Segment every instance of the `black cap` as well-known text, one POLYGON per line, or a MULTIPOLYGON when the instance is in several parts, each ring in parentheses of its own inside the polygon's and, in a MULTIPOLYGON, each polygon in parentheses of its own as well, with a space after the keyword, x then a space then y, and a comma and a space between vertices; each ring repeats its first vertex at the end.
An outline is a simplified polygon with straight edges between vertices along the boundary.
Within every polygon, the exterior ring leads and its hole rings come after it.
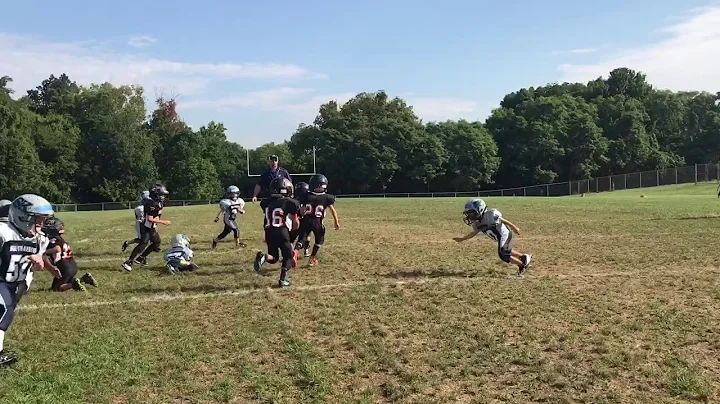
POLYGON ((279 161, 278 156, 273 154, 274 155, 270 155, 268 160, 271 161, 279 161))

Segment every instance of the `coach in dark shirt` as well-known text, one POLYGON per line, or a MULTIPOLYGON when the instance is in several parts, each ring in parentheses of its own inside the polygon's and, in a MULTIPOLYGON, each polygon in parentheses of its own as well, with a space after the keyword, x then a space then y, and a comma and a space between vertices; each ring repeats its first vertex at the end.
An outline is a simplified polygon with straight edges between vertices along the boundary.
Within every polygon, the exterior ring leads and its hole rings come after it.
POLYGON ((258 195, 262 190, 262 196, 269 196, 269 186, 273 179, 281 177, 287 178, 288 180, 293 181, 292 180, 288 172, 285 168, 279 167, 279 160, 277 155, 271 155, 269 158, 270 168, 261 175, 259 181, 254 188, 252 200, 253 203, 257 202, 258 195))

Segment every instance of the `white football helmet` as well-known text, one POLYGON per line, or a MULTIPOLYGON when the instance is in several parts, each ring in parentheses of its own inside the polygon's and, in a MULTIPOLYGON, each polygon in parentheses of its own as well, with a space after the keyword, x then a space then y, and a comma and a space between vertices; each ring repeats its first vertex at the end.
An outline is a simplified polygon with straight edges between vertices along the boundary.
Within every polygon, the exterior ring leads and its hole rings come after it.
POLYGON ((470 200, 466 202, 464 209, 464 221, 468 226, 480 219, 487 209, 486 203, 482 199, 476 198, 470 200))
POLYGON ((9 209, 8 222, 15 228, 25 237, 30 237, 41 232, 41 230, 46 220, 54 215, 54 211, 52 205, 43 197, 33 194, 24 194, 14 199, 9 209))
POLYGON ((175 234, 171 240, 171 247, 176 247, 189 248, 190 244, 190 240, 189 239, 186 235, 182 234, 175 234))
POLYGON ((232 185, 226 188, 226 197, 234 201, 238 198, 240 193, 240 189, 236 186, 232 185))
POLYGON ((145 200, 150 199, 150 192, 146 190, 147 191, 143 191, 140 193, 139 200, 140 202, 144 202, 145 200))

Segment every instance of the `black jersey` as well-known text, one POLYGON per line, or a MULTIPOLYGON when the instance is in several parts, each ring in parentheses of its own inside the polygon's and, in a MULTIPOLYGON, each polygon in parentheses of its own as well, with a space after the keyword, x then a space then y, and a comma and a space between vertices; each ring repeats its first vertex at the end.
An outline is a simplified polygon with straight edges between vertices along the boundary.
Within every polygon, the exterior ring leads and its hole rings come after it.
POLYGON ((297 200, 285 197, 272 196, 269 198, 261 200, 261 207, 264 212, 264 227, 266 230, 277 229, 284 229, 291 230, 292 228, 293 218, 298 214, 299 208, 299 203, 297 200))
POLYGON ((70 271, 77 271, 77 265, 74 259, 73 251, 69 244, 61 237, 54 237, 56 238, 51 238, 48 246, 48 250, 55 250, 55 247, 59 247, 61 251, 55 251, 51 257, 51 262, 63 273, 70 271))
POLYGON ((160 218, 162 215, 162 211, 164 206, 164 202, 151 199, 147 199, 143 202, 144 212, 144 223, 145 227, 150 228, 154 228, 158 225, 147 220, 150 217, 160 218))
POLYGON ((318 223, 322 223, 326 215, 326 211, 328 207, 334 205, 336 199, 334 195, 323 193, 316 193, 310 192, 303 195, 300 200, 302 207, 304 218, 308 218, 314 222, 318 223))

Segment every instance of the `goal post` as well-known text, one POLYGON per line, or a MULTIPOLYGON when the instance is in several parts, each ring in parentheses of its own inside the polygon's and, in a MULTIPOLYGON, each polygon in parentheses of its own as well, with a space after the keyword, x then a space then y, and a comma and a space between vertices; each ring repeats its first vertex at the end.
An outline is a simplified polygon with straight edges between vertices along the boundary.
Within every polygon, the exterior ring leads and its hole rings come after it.
MULTIPOLYGON (((308 173, 288 173, 292 176, 311 176, 317 174, 316 165, 316 149, 313 145, 312 152, 312 172, 308 173)), ((247 177, 260 177, 262 174, 251 174, 250 163, 250 150, 246 149, 246 155, 247 177)))

